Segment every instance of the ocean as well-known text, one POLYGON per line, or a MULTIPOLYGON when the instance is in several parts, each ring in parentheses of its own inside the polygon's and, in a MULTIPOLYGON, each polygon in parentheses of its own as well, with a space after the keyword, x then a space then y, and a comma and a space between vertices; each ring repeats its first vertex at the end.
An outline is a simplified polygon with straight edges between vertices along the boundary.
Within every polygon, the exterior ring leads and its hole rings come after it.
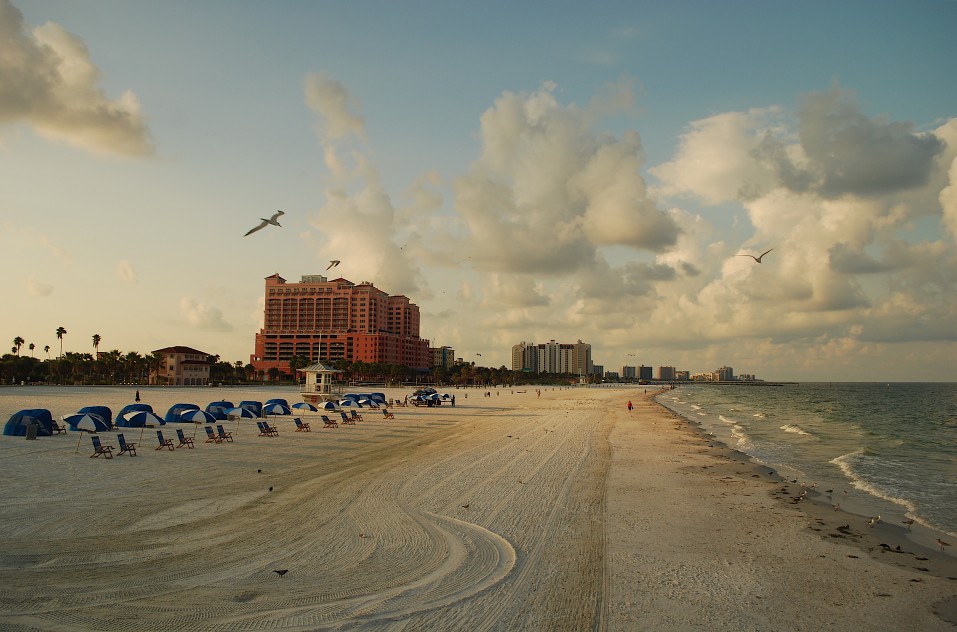
POLYGON ((762 386, 732 385, 684 385, 660 394, 657 401, 686 418, 701 424, 702 428, 727 445, 745 453, 789 479, 812 485, 824 500, 861 516, 881 516, 883 521, 900 525, 907 518, 931 530, 957 537, 957 383, 806 383, 762 386))

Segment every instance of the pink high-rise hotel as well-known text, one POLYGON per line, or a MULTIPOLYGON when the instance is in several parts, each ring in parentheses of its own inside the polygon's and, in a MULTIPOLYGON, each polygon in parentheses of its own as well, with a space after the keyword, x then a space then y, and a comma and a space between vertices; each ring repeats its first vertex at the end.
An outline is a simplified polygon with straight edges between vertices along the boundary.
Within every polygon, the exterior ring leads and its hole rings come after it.
POLYGON ((392 296, 366 282, 355 284, 343 278, 330 280, 320 275, 304 275, 300 283, 289 283, 277 274, 265 278, 265 301, 264 326, 255 339, 255 350, 250 362, 257 370, 264 371, 275 367, 288 374, 290 358, 299 354, 311 362, 331 363, 336 360, 408 366, 415 369, 427 369, 431 364, 429 341, 419 337, 420 317, 418 306, 402 295, 392 296))

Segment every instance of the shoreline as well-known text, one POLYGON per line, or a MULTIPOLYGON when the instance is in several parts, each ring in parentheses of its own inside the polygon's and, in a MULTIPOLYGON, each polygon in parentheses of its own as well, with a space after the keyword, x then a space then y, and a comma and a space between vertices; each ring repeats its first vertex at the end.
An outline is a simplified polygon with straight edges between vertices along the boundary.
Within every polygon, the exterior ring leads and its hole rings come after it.
MULTIPOLYGON (((832 498, 823 491, 812 488, 793 479, 787 480, 771 467, 758 461, 743 451, 732 448, 709 433, 699 421, 690 419, 674 411, 655 399, 663 390, 650 395, 650 399, 666 413, 682 419, 695 434, 715 447, 720 458, 726 458, 746 464, 756 473, 778 483, 771 494, 783 502, 797 506, 806 514, 810 523, 808 528, 826 537, 843 540, 866 552, 876 559, 903 567, 907 565, 907 556, 911 556, 918 566, 926 567, 926 572, 934 576, 957 581, 957 558, 944 552, 926 545, 910 537, 913 529, 882 521, 870 525, 870 518, 836 507, 832 498), (846 525, 845 529, 837 529, 846 525)), ((948 535, 926 526, 914 523, 916 527, 924 530, 936 537, 948 537, 948 535)))
POLYGON ((627 411, 617 415, 613 443, 613 462, 608 487, 610 520, 619 538, 610 551, 613 603, 631 603, 613 614, 617 629, 644 628, 686 629, 707 622, 708 629, 752 629, 756 627, 813 631, 843 622, 865 630, 952 629, 957 622, 957 561, 949 554, 916 546, 901 537, 903 529, 880 523, 871 528, 865 520, 812 499, 796 500, 805 489, 785 481, 770 468, 717 441, 698 425, 655 400, 658 390, 643 395, 622 390, 621 401, 630 396, 638 402, 630 421, 627 411), (681 473, 678 482, 661 472, 667 468, 681 473), (636 497, 644 498, 640 513, 635 513, 636 497))

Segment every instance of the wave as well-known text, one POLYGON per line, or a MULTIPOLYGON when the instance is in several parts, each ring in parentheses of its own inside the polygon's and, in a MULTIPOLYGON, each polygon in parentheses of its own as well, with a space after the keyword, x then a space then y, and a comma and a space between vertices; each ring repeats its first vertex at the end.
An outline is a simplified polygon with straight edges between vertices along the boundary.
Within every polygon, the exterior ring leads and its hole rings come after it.
POLYGON ((814 436, 813 434, 805 430, 799 426, 794 424, 785 424, 779 428, 785 432, 797 434, 801 436, 814 436))
POLYGON ((854 468, 855 464, 874 455, 865 448, 857 450, 831 459, 830 463, 836 465, 850 482, 852 487, 873 496, 890 502, 905 508, 906 514, 916 518, 917 506, 911 501, 892 495, 861 476, 854 468))

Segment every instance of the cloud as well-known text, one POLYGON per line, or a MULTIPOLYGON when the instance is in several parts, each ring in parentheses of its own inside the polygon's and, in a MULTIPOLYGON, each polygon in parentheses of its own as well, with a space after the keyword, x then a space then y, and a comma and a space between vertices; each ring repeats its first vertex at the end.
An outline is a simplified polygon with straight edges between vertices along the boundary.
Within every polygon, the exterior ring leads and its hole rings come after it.
POLYGON ((594 99, 595 109, 560 104, 554 96, 555 85, 546 82, 537 92, 525 94, 506 92, 481 116, 481 155, 455 184, 455 208, 469 235, 461 250, 479 268, 487 271, 555 275, 587 267, 595 260, 597 249, 618 244, 635 250, 664 251, 675 243, 680 230, 670 217, 660 212, 648 196, 640 170, 643 162, 638 134, 630 131, 617 138, 596 129, 598 114, 607 114, 610 103, 629 104, 631 99, 623 99, 620 83, 607 88, 615 97, 594 99))
POLYGON ((324 72, 308 74, 304 82, 305 100, 308 107, 321 118, 323 139, 334 141, 342 139, 353 133, 361 140, 365 140, 365 123, 361 113, 361 107, 358 101, 352 97, 344 85, 324 72))
POLYGON ((780 111, 777 107, 739 112, 722 113, 690 123, 686 132, 681 136, 676 156, 670 161, 648 170, 662 182, 657 191, 663 195, 689 195, 709 204, 717 204, 725 201, 752 198, 772 188, 775 183, 774 170, 755 158, 755 154, 780 130, 780 111))
POLYGON ((847 194, 867 196, 889 193, 917 187, 928 181, 935 156, 943 150, 943 144, 934 134, 916 134, 912 123, 869 118, 860 112, 852 95, 835 87, 826 92, 810 94, 806 99, 800 111, 799 137, 801 145, 809 160, 811 172, 817 176, 818 189, 824 197, 834 197, 847 194))
POLYGON ((549 305, 550 301, 542 283, 534 281, 535 279, 519 275, 489 275, 488 280, 483 289, 483 306, 497 309, 524 308, 549 305))
POLYGON ((53 293, 54 287, 51 285, 38 281, 35 277, 31 276, 24 279, 23 282, 26 287, 28 293, 33 296, 40 297, 45 297, 53 293))
POLYGON ((120 279, 122 281, 129 284, 136 284, 138 281, 138 276, 131 262, 127 260, 122 260, 117 263, 116 270, 117 275, 120 279))
POLYGON ((228 332, 233 330, 233 326, 225 320, 222 313, 218 308, 212 307, 202 304, 190 297, 183 297, 180 302, 180 309, 181 313, 189 325, 197 329, 224 332, 228 332))
POLYGON ((132 92, 126 91, 117 100, 110 100, 98 86, 100 70, 92 63, 88 49, 82 40, 51 21, 29 31, 24 23, 22 13, 7 0, 0 0, 0 124, 24 121, 40 135, 55 141, 62 141, 92 152, 125 156, 150 156, 154 154, 154 146, 137 98, 132 92))

